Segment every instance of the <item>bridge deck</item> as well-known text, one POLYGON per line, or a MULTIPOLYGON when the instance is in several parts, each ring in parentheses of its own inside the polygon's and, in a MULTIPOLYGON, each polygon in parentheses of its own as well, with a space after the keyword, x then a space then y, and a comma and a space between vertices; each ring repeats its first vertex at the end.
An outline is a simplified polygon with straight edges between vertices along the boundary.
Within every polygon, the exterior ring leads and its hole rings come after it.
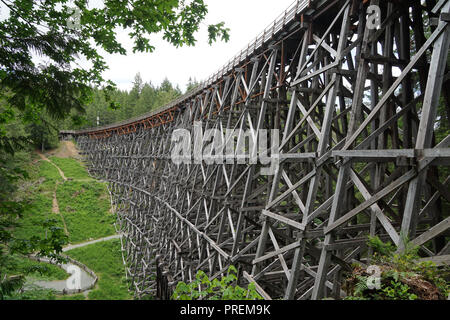
MULTIPOLYGON (((299 16, 306 14, 312 14, 316 9, 310 7, 312 0, 296 0, 258 35, 244 48, 226 63, 216 72, 211 75, 208 79, 202 82, 196 87, 166 105, 137 117, 103 126, 72 131, 62 130, 60 134, 69 134, 104 133, 126 127, 132 127, 145 122, 176 108, 184 107, 186 103, 199 94, 220 81, 225 77, 231 75, 234 69, 242 65, 256 55, 266 50, 269 44, 283 32, 292 28, 292 24, 299 24, 299 16)), ((333 2, 328 0, 321 0, 319 1, 313 1, 317 6, 322 7, 328 2, 333 2)))

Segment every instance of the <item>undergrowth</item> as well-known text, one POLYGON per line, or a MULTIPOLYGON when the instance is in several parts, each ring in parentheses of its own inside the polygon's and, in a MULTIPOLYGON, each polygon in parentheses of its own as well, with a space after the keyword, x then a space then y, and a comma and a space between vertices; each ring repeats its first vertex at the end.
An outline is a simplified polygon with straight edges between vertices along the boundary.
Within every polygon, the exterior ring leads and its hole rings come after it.
POLYGON ((89 300, 119 300, 130 299, 133 297, 129 294, 124 274, 124 269, 122 261, 120 241, 116 239, 99 242, 87 246, 74 249, 66 252, 67 255, 84 264, 93 271, 99 277, 96 287, 88 293, 89 300))
POLYGON ((34 261, 20 255, 16 254, 9 257, 8 266, 3 270, 7 273, 15 273, 26 274, 28 278, 31 278, 37 280, 64 280, 68 278, 69 274, 59 267, 55 265, 49 263, 34 261))
POLYGON ((84 166, 79 162, 74 159, 70 158, 61 158, 52 156, 48 158, 53 162, 63 171, 66 178, 77 179, 92 179, 92 181, 94 181, 88 174, 84 166))
POLYGON ((52 213, 51 211, 52 205, 52 200, 51 195, 43 194, 35 194, 32 199, 28 199, 28 203, 24 207, 24 209, 21 215, 20 220, 14 231, 14 235, 19 238, 26 239, 33 237, 37 237, 42 238, 46 236, 46 222, 53 222, 54 226, 63 229, 63 224, 60 216, 52 213))
MULTIPOLYGON (((50 228, 64 234, 63 216, 69 233, 68 239, 72 243, 109 236, 115 233, 113 225, 115 218, 110 211, 109 199, 105 185, 90 178, 82 165, 74 159, 53 157, 49 158, 64 171, 64 175, 70 180, 64 181, 55 166, 34 156, 34 161, 29 159, 22 165, 28 174, 21 180, 15 193, 15 197, 23 203, 23 209, 12 230, 14 236, 20 239, 43 239, 50 235, 46 230, 50 228), (56 191, 60 214, 52 213, 53 195, 56 191)), ((120 248, 120 244, 116 241, 110 241, 91 245, 69 251, 69 255, 90 267, 99 277, 99 281, 96 287, 89 292, 88 299, 127 299, 131 298, 123 278, 123 268, 120 248)), ((63 269, 51 264, 37 262, 20 255, 10 255, 3 271, 12 275, 26 275, 27 280, 42 280, 46 281, 67 279, 68 275, 63 269)), ((62 296, 51 290, 41 288, 27 281, 24 287, 5 297, 9 299, 34 300, 51 300, 55 299, 70 300, 86 299, 83 294, 68 295, 62 296)))
POLYGON ((195 280, 187 284, 184 281, 178 282, 171 299, 178 300, 258 300, 263 299, 256 291, 253 283, 249 284, 247 289, 240 287, 236 285, 237 277, 237 271, 234 266, 230 266, 227 275, 222 277, 220 280, 216 278, 210 281, 208 277, 204 272, 200 270, 197 272, 195 280))
POLYGON ((346 279, 343 287, 347 292, 346 300, 442 300, 446 299, 450 292, 450 288, 447 281, 450 274, 450 270, 449 266, 438 267, 433 261, 419 261, 420 257, 418 254, 419 247, 412 246, 407 240, 403 239, 405 246, 405 250, 401 252, 396 252, 396 247, 389 242, 387 243, 382 242, 378 237, 369 237, 368 245, 373 248, 374 253, 371 259, 371 265, 379 268, 380 274, 376 275, 370 270, 359 265, 353 265, 353 272, 346 279), (378 276, 378 283, 374 281, 378 276))
POLYGON ((57 190, 57 196, 59 204, 60 213, 64 218, 69 234, 69 242, 76 243, 91 239, 95 239, 111 235, 115 233, 113 225, 116 216, 109 212, 110 208, 110 204, 109 199, 106 195, 106 188, 103 184, 96 182, 87 182, 68 181, 60 185, 57 190))

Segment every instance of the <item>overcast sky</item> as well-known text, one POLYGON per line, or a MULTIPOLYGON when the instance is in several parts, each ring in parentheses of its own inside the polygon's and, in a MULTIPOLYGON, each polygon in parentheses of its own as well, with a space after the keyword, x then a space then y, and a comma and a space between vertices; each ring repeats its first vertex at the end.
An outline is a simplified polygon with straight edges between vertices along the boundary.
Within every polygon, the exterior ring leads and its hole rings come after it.
MULTIPOLYGON (((131 89, 135 73, 140 72, 142 79, 146 82, 151 82, 155 85, 159 85, 166 76, 173 83, 178 85, 183 92, 189 77, 195 78, 199 81, 205 80, 225 64, 251 41, 280 14, 292 4, 295 0, 205 0, 209 11, 205 21, 197 35, 197 44, 193 47, 176 48, 165 42, 160 36, 156 36, 153 44, 156 48, 154 52, 148 53, 133 54, 130 49, 128 56, 114 55, 104 55, 110 69, 104 73, 105 79, 114 81, 120 89, 131 89), (219 41, 209 46, 207 39, 207 25, 217 23, 223 21, 230 30, 230 39, 228 43, 219 41)), ((125 32, 118 37, 125 43, 129 43, 129 49, 133 43, 128 40, 128 36, 125 32)))

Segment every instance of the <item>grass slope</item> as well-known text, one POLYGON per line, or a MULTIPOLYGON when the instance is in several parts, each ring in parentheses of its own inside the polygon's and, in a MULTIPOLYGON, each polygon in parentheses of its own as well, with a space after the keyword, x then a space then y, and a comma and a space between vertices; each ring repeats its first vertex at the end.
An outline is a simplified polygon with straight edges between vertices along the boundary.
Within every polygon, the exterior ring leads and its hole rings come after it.
POLYGON ((60 212, 64 218, 69 234, 69 239, 70 243, 79 243, 91 239, 95 239, 111 235, 115 233, 113 225, 115 218, 113 214, 109 212, 110 208, 110 204, 105 185, 95 181, 89 182, 67 181, 65 183, 58 186, 57 192, 57 196, 60 212))
POLYGON ((51 195, 43 194, 36 194, 33 199, 30 200, 20 219, 19 224, 14 231, 15 237, 23 239, 30 239, 33 235, 41 238, 45 238, 45 230, 42 224, 48 219, 52 219, 56 221, 56 226, 62 228, 63 228, 63 223, 60 216, 51 212, 52 204, 52 200, 51 195))
POLYGON ((7 274, 12 274, 16 273, 21 274, 27 274, 27 278, 39 280, 64 280, 68 278, 69 274, 62 269, 52 264, 30 260, 30 259, 18 255, 14 255, 10 257, 8 266, 5 269, 7 274))
MULTIPOLYGON (((42 224, 49 219, 55 219, 58 227, 63 228, 62 216, 69 232, 69 240, 72 244, 111 235, 115 233, 113 225, 115 218, 110 212, 109 198, 105 184, 90 178, 85 168, 76 159, 66 158, 50 157, 51 161, 55 163, 69 180, 64 182, 56 167, 47 161, 40 160, 35 156, 33 162, 27 163, 26 168, 30 178, 24 180, 17 193, 17 197, 27 201, 28 205, 14 231, 16 237, 28 239, 34 236, 44 237, 45 233, 42 224), (52 203, 55 190, 61 214, 52 213, 52 203)), ((100 277, 96 288, 89 292, 88 299, 132 299, 125 282, 119 240, 114 240, 90 245, 68 251, 68 255, 85 264, 100 277)), ((13 256, 7 272, 11 274, 27 273, 29 278, 41 280, 64 280, 69 276, 65 271, 51 264, 39 263, 20 256, 13 256), (38 269, 44 272, 34 271, 38 269)), ((56 296, 52 290, 37 288, 14 295, 10 299, 45 300, 50 299, 73 300, 82 300, 86 297, 82 294, 62 296, 56 296)))
POLYGON ((59 167, 64 173, 64 174, 67 178, 78 179, 91 179, 92 181, 96 181, 90 177, 87 172, 84 166, 79 162, 74 159, 68 158, 60 158, 53 156, 48 158, 59 167))
POLYGON ((35 171, 30 174, 30 178, 34 181, 38 183, 36 188, 35 192, 42 192, 53 191, 57 182, 62 182, 63 180, 56 167, 50 163, 43 160, 37 161, 37 170, 32 170, 35 171))
POLYGON ((127 288, 122 261, 120 244, 120 240, 114 239, 113 240, 100 242, 83 247, 77 248, 66 252, 69 256, 81 262, 96 273, 99 278, 96 288, 89 292, 88 298, 94 300, 118 300, 131 299, 132 297, 127 288))

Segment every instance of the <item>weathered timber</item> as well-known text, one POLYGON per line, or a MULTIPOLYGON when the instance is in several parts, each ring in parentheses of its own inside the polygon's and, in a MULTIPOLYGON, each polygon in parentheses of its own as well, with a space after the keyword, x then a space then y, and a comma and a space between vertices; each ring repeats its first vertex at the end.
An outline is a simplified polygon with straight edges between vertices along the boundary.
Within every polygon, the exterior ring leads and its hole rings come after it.
POLYGON ((200 268, 212 278, 224 275, 231 264, 238 267, 240 285, 254 283, 258 292, 266 299, 320 299, 327 296, 339 298, 344 294, 340 287, 341 273, 353 262, 368 264, 371 251, 366 242, 369 235, 392 241, 402 250, 401 235, 408 235, 413 244, 420 245, 423 258, 444 263, 448 261, 449 247, 448 239, 449 177, 445 176, 450 164, 450 136, 437 135, 436 120, 448 121, 450 115, 437 113, 441 96, 446 110, 450 110, 444 89, 449 73, 448 59, 450 32, 448 17, 450 1, 399 1, 299 0, 235 57, 201 85, 162 108, 132 119, 101 127, 60 133, 62 139, 75 138, 92 175, 108 182, 117 216, 117 226, 124 234, 122 245, 127 273, 137 297, 155 293, 160 300, 169 298, 178 281, 192 281, 200 268), (269 140, 265 151, 259 151, 255 144, 247 148, 249 154, 242 158, 236 150, 221 161, 217 155, 232 141, 258 140, 264 129, 278 129, 279 143, 269 140), (177 143, 173 136, 177 129, 183 129, 190 134, 192 151, 181 164, 175 164, 172 155, 177 143), (222 141, 215 149, 198 148, 194 142, 202 141, 198 128, 203 131, 214 129, 222 141), (381 12, 381 24, 373 29, 367 22, 366 10, 369 5, 379 5, 381 12), (228 129, 247 130, 247 138, 227 136, 228 129), (429 27, 422 22, 431 17, 437 22, 429 27), (273 172, 266 173, 276 159, 273 172))

